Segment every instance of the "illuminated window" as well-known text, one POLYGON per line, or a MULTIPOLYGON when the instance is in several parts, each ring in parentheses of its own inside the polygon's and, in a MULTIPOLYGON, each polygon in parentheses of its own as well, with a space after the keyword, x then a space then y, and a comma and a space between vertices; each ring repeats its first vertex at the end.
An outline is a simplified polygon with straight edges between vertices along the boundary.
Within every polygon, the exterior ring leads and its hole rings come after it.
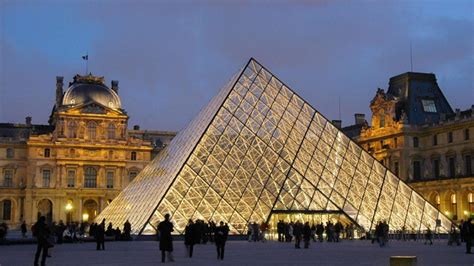
POLYGON ((108 139, 115 139, 115 125, 111 123, 108 126, 108 139))
POLYGON ((455 216, 457 216, 457 203, 456 194, 452 194, 451 197, 451 210, 453 214, 453 218, 455 216))
POLYGON ((74 170, 68 170, 67 175, 67 187, 71 188, 75 187, 75 185, 76 171, 74 170))
POLYGON ((76 138, 77 136, 77 123, 75 122, 70 122, 68 125, 68 137, 71 138, 76 138))
POLYGON ((471 214, 474 214, 474 195, 471 191, 468 195, 468 199, 469 211, 471 214))
POLYGON ((88 136, 90 140, 95 140, 96 138, 97 127, 95 122, 89 122, 88 127, 88 136))
POLYGON ((6 187, 12 187, 13 183, 13 179, 14 171, 11 169, 8 169, 4 170, 4 175, 3 186, 6 187))
POLYGON ((439 211, 440 209, 440 197, 438 193, 435 198, 436 206, 439 211))
POLYGON ((51 149, 47 148, 45 149, 44 150, 44 157, 49 158, 50 156, 50 150, 51 149))
POLYGON ((424 99, 420 101, 422 101, 423 109, 426 112, 436 113, 437 111, 436 106, 434 100, 430 100, 424 99))
POLYGON ((44 169, 42 172, 43 176, 42 185, 43 187, 48 188, 50 186, 51 174, 51 170, 47 169, 44 169))
POLYGON ((112 171, 107 171, 107 188, 113 188, 114 186, 114 172, 112 171))
POLYGON ((91 167, 87 167, 85 170, 85 182, 84 186, 87 188, 96 188, 97 184, 97 171, 95 168, 91 167))

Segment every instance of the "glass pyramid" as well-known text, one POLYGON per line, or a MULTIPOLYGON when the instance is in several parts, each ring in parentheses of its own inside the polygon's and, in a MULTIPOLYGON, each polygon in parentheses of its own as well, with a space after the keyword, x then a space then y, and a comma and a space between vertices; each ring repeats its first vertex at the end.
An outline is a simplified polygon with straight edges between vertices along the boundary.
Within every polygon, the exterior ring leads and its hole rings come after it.
POLYGON ((373 229, 378 221, 387 220, 391 230, 423 230, 427 227, 435 228, 437 218, 441 220, 440 232, 448 232, 452 222, 421 196, 345 135, 312 107, 255 60, 251 58, 246 66, 222 89, 188 126, 177 135, 173 140, 95 220, 100 221, 104 218, 115 225, 121 225, 128 219, 132 225, 132 234, 154 234, 156 225, 167 213, 171 214, 178 233, 182 233, 189 218, 227 222, 232 232, 238 234, 246 233, 249 221, 267 221, 273 211, 340 211, 365 230, 373 229))

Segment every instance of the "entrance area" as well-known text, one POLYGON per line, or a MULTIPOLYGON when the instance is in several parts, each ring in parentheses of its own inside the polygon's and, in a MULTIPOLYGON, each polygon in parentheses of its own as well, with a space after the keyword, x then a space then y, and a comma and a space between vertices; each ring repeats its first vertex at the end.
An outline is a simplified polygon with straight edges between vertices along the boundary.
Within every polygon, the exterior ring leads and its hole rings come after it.
POLYGON ((97 202, 91 199, 84 201, 83 208, 82 221, 85 222, 89 222, 94 220, 98 213, 98 206, 97 202))
POLYGON ((356 229, 360 228, 347 216, 343 213, 339 211, 277 211, 272 211, 269 221, 270 231, 270 235, 273 239, 277 239, 277 225, 280 220, 286 223, 295 222, 299 221, 303 223, 309 222, 310 226, 322 223, 325 227, 329 221, 334 224, 338 222, 341 222, 345 229, 348 224, 353 224, 355 229, 354 236, 355 238, 359 238, 360 232, 356 229))
POLYGON ((53 206, 52 202, 48 199, 43 199, 39 201, 37 207, 38 211, 37 215, 37 219, 39 219, 40 216, 45 216, 47 224, 52 222, 53 214, 53 206))

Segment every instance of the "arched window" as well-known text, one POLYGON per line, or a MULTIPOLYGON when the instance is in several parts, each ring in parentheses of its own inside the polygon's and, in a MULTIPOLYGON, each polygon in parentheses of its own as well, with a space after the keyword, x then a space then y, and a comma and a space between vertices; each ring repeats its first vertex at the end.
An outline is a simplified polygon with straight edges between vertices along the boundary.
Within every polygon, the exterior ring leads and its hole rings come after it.
POLYGON ((87 167, 85 170, 85 178, 84 187, 89 188, 96 188, 97 186, 97 171, 95 168, 91 167, 87 167))
POLYGON ((68 125, 68 137, 71 138, 76 138, 77 136, 77 123, 75 122, 70 122, 68 125))
POLYGON ((439 194, 436 194, 435 199, 436 206, 439 211, 440 209, 440 200, 441 202, 439 194))
POLYGON ((469 211, 471 215, 474 214, 474 193, 470 192, 468 195, 468 203, 469 211))
POLYGON ((115 125, 111 123, 108 126, 108 139, 115 139, 115 125))
POLYGON ((14 149, 12 148, 7 148, 6 151, 6 158, 10 158, 8 159, 14 158, 14 149))
POLYGON ((88 138, 91 140, 95 140, 96 138, 96 136, 97 126, 95 122, 89 122, 88 125, 88 138))
POLYGON ((457 200, 456 195, 457 194, 453 193, 450 198, 451 202, 451 208, 453 215, 453 219, 456 215, 457 217, 457 200))
POLYGON ((7 199, 0 202, 0 212, 1 218, 0 220, 8 221, 12 219, 12 201, 7 199))

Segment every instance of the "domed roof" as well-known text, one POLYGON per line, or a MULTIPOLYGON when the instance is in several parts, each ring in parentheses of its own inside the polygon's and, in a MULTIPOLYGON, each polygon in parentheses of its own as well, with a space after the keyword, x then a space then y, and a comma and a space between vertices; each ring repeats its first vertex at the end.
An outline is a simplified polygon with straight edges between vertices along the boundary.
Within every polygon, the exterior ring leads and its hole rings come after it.
POLYGON ((90 74, 86 76, 75 75, 74 80, 66 91, 64 95, 62 104, 66 106, 75 106, 90 102, 95 102, 113 109, 121 109, 121 102, 119 97, 117 93, 113 90, 104 85, 104 77, 95 77, 90 74))

